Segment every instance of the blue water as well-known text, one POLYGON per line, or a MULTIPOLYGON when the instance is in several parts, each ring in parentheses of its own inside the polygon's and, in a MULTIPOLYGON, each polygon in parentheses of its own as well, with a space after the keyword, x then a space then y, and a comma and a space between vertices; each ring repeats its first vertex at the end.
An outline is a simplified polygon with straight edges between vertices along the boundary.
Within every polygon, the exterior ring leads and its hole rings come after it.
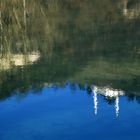
POLYGON ((69 85, 62 87, 44 87, 43 89, 36 91, 31 90, 24 94, 18 93, 9 98, 4 100, 0 102, 0 140, 76 140, 92 140, 96 139, 101 140, 107 139, 108 140, 126 140, 140 140, 140 132, 139 134, 140 126, 140 105, 135 99, 131 101, 128 100, 128 97, 125 96, 119 97, 119 111, 118 116, 116 116, 115 107, 115 101, 108 105, 108 103, 104 96, 98 95, 98 101, 97 114, 95 114, 94 105, 93 94, 88 95, 86 90, 81 89, 76 85, 74 89, 69 85))

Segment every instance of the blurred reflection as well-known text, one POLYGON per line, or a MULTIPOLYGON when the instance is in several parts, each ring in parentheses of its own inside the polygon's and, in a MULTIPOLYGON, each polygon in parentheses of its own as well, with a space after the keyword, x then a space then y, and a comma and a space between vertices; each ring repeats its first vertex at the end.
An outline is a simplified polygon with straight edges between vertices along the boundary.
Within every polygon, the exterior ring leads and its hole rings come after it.
POLYGON ((94 111, 95 115, 97 115, 98 105, 97 92, 94 91, 93 94, 94 92, 93 100, 94 98, 94 111))
POLYGON ((70 139, 84 139, 92 140, 95 136, 97 139, 131 139, 139 140, 140 112, 140 49, 140 0, 61 0, 0 0, 0 126, 4 126, 0 134, 0 140, 7 139, 19 140, 36 139, 58 139, 65 140, 68 135, 70 139), (112 107, 118 119, 112 118, 112 107), (93 112, 93 107, 96 117, 93 118, 90 112, 93 112), (128 135, 128 132, 132 132, 132 136, 128 135), (108 130, 110 132, 107 138, 108 130))
POLYGON ((7 54, 7 55, 2 57, 1 59, 0 57, 0 70, 7 70, 11 68, 13 67, 11 66, 24 66, 29 64, 33 64, 35 62, 39 59, 40 55, 38 52, 33 52, 29 54, 7 54))
POLYGON ((98 100, 97 95, 100 95, 105 96, 105 97, 110 99, 111 100, 115 99, 115 109, 116 117, 120 116, 119 115, 119 96, 123 96, 126 94, 124 92, 120 90, 114 89, 107 87, 102 87, 92 86, 92 91, 94 95, 93 94, 94 104, 94 112, 96 116, 97 112, 98 106, 97 107, 98 103, 98 100))
POLYGON ((117 96, 115 100, 115 105, 116 113, 116 117, 120 116, 119 115, 119 97, 117 96))
MULTIPOLYGON (((101 87, 111 87, 114 89, 119 89, 130 94, 139 95, 140 86, 140 51, 139 47, 140 43, 139 36, 140 23, 139 16, 139 6, 140 2, 137 0, 120 0, 116 1, 108 0, 104 0, 102 3, 97 0, 89 0, 85 1, 77 0, 64 1, 56 0, 50 0, 46 1, 42 0, 24 0, 22 1, 18 0, 10 1, 0 0, 0 43, 1 49, 0 58, 0 99, 4 99, 12 95, 12 92, 17 90, 21 92, 26 92, 32 88, 35 89, 39 89, 43 87, 45 82, 49 85, 57 84, 64 85, 67 81, 71 81, 73 83, 77 83, 83 86, 87 84, 90 87, 93 83, 101 87), (132 10, 134 13, 133 18, 128 18, 131 17, 132 10)), ((104 93, 107 95, 118 94, 119 91, 110 91, 110 89, 104 89, 104 93)), ((91 94, 91 89, 88 87, 88 93, 91 94)))
POLYGON ((140 4, 138 0, 124 0, 124 5, 123 14, 126 18, 131 19, 136 18, 140 16, 140 12, 139 7, 140 9, 140 4))

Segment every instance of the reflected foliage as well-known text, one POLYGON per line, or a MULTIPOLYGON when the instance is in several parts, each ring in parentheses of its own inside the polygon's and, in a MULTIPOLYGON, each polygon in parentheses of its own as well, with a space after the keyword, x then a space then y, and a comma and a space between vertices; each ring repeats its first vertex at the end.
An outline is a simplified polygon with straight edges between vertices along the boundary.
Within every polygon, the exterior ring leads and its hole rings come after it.
MULTIPOLYGON (((24 93, 30 89, 36 89, 41 88, 45 85, 53 84, 64 85, 67 81, 71 81, 73 83, 78 83, 83 86, 86 84, 90 86, 94 81, 94 84, 104 86, 108 85, 114 88, 122 89, 128 93, 133 93, 133 95, 139 95, 140 87, 140 42, 139 38, 140 32, 140 13, 139 8, 140 2, 137 0, 103 0, 102 2, 98 0, 86 0, 84 1, 78 0, 15 0, 11 1, 7 0, 1 0, 0 13, 0 36, 1 58, 8 54, 16 54, 20 53, 27 54, 35 51, 39 51, 41 55, 40 60, 33 64, 22 67, 13 67, 9 70, 6 71, 0 68, 0 99, 11 96, 12 92, 16 90, 24 93)), ((91 93, 90 88, 87 88, 87 92, 91 93)), ((130 95, 129 98, 133 98, 130 95)))

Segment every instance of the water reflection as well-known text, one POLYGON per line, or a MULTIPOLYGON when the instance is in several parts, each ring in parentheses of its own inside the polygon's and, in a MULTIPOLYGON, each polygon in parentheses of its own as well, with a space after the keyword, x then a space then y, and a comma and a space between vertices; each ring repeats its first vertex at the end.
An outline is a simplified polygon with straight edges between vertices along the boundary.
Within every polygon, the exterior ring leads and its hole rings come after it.
MULTIPOLYGON (((65 1, 67 2, 57 0, 53 1, 49 0, 47 2, 43 0, 38 1, 28 0, 30 1, 24 0, 22 2, 18 0, 10 1, 1 0, 0 5, 0 39, 1 51, 5 53, 10 51, 16 53, 23 52, 25 53, 38 50, 43 53, 47 53, 50 55, 52 51, 55 47, 59 49, 61 45, 64 48, 69 50, 69 53, 74 51, 68 47, 75 46, 83 44, 83 45, 87 44, 87 46, 92 45, 93 49, 99 51, 105 48, 103 45, 110 47, 107 43, 110 38, 115 40, 113 41, 119 41, 129 39, 137 38, 135 32, 133 35, 133 28, 136 28, 136 33, 138 28, 137 24, 139 24, 139 17, 140 13, 139 8, 140 2, 137 0, 121 0, 114 2, 110 0, 105 0, 101 3, 96 0, 87 0, 86 2, 77 0, 65 1), (116 40, 116 34, 117 36, 119 32, 121 37, 116 40), (121 36, 122 33, 125 36, 121 36), (86 42, 83 40, 87 40, 86 42)), ((136 41, 135 48, 131 49, 132 52, 139 50, 136 41)), ((131 47, 131 42, 130 45, 124 43, 121 45, 126 45, 128 48, 131 47)), ((112 49, 118 49, 113 47, 115 44, 110 44, 112 49)))
POLYGON ((1 55, 2 57, 0 59, 0 71, 7 70, 11 69, 13 66, 24 66, 26 65, 35 63, 40 57, 40 54, 37 52, 33 52, 29 54, 13 54, 9 53, 11 54, 7 54, 4 56, 5 55, 1 55))
MULTIPOLYGON (((76 136, 79 139, 84 139, 88 137, 89 140, 93 139, 93 137, 98 137, 100 140, 104 137, 109 138, 110 140, 116 136, 117 140, 118 138, 122 139, 127 136, 128 130, 130 133, 129 138, 133 138, 134 136, 136 140, 140 139, 139 138, 139 128, 140 120, 139 122, 140 110, 139 112, 140 105, 134 100, 130 102, 127 98, 127 94, 120 97, 115 95, 110 97, 106 97, 103 93, 97 95, 97 92, 91 93, 90 97, 87 93, 87 86, 82 89, 76 84, 69 84, 69 83, 63 86, 55 86, 53 85, 36 91, 30 90, 27 94, 18 93, 13 96, 7 100, 0 102, 0 125, 4 126, 0 133, 1 133, 0 138, 1 140, 5 140, 10 138, 15 140, 22 139, 20 140, 31 139, 36 139, 36 135, 40 140, 43 136, 45 140, 47 138, 54 140, 59 136, 63 140, 67 137, 71 137, 71 140, 76 136), (96 113, 98 108, 98 113, 95 117, 93 114, 93 93, 94 97, 95 104, 94 108, 96 113), (116 120, 114 113, 114 107, 116 107, 116 120), (111 131, 111 135, 106 135, 109 129, 111 131), (112 104, 108 104, 108 100, 112 100, 112 104), (120 135, 114 135, 117 133, 120 135), (27 137, 23 137, 24 134, 27 137), (133 131, 135 128, 135 132, 133 131), (53 135, 55 132, 55 136, 53 135)), ((140 97, 136 96, 137 100, 140 97)), ((95 86, 100 89, 101 87, 95 86)))
POLYGON ((58 139, 65 140, 66 136, 70 136, 68 140, 79 139, 92 139, 95 137, 101 139, 131 139, 139 140, 139 132, 140 120, 138 119, 140 116, 140 62, 140 39, 139 41, 140 21, 139 0, 103 0, 102 2, 98 0, 87 0, 85 1, 77 0, 14 0, 10 1, 6 0, 1 0, 0 3, 0 126, 4 126, 3 131, 0 130, 0 140, 12 139, 16 140, 33 139, 47 139, 51 140, 58 139), (114 119, 114 109, 116 114, 117 119, 114 119), (110 129, 109 137, 105 136, 110 129), (128 137, 128 132, 134 133, 128 137), (68 80, 71 84, 66 85, 68 80), (93 118, 93 112, 96 115, 93 118))
POLYGON ((93 94, 94 104, 94 109, 95 115, 97 115, 98 105, 99 104, 97 96, 98 94, 104 96, 105 96, 106 99, 114 100, 115 98, 115 107, 114 107, 115 109, 116 117, 120 116, 119 115, 119 96, 125 96, 125 95, 124 91, 119 90, 110 88, 108 87, 102 87, 92 86, 92 90, 94 95, 93 94))
POLYGON ((140 9, 139 11, 140 4, 136 2, 139 2, 136 0, 133 1, 129 0, 124 0, 124 5, 123 14, 126 18, 131 19, 135 18, 140 16, 140 9), (138 4, 135 4, 136 3, 138 4))
POLYGON ((118 118, 119 114, 119 97, 116 97, 115 103, 116 115, 118 118))
POLYGON ((93 100, 94 98, 94 110, 96 116, 97 114, 98 104, 97 93, 96 92, 92 92, 94 93, 93 100))

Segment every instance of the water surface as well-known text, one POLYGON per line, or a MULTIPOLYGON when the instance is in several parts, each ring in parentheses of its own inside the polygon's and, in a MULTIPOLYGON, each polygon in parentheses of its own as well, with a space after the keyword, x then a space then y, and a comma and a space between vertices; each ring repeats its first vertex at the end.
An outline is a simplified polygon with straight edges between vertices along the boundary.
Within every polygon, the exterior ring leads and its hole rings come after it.
POLYGON ((66 139, 70 140, 75 139, 108 139, 112 140, 117 139, 139 140, 140 118, 140 41, 140 4, 139 0, 103 0, 102 2, 98 0, 88 0, 84 1, 78 0, 28 0, 18 1, 20 0, 9 1, 1 0, 0 5, 0 127, 0 140, 47 140, 66 139))
POLYGON ((16 139, 25 140, 25 139, 36 140, 42 139, 43 140, 48 139, 53 140, 58 138, 63 140, 66 139, 72 140, 73 139, 102 139, 127 139, 131 140, 134 139, 139 140, 139 133, 140 119, 139 121, 140 113, 140 98, 137 96, 133 98, 129 98, 126 96, 119 97, 119 101, 118 105, 120 110, 116 110, 115 104, 115 99, 108 99, 104 96, 98 95, 97 98, 98 105, 97 106, 97 113, 94 108, 96 103, 94 101, 94 93, 88 94, 85 89, 80 89, 78 85, 73 85, 74 87, 73 89, 69 83, 63 87, 49 87, 51 88, 44 87, 43 89, 36 91, 28 91, 27 95, 18 94, 5 100, 0 103, 0 125, 2 126, 0 132, 0 140, 16 139))

